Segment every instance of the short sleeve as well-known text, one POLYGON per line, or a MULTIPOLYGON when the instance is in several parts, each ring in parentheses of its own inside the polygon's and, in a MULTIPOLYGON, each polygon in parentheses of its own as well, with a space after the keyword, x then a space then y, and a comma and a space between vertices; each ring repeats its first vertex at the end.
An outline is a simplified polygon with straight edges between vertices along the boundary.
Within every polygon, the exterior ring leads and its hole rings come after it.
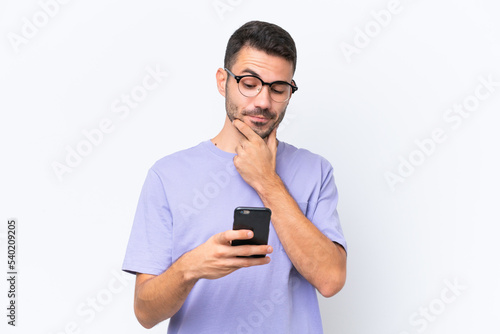
POLYGON ((316 201, 309 202, 308 214, 307 218, 317 226, 319 230, 331 240, 341 245, 347 253, 347 246, 342 229, 337 211, 338 197, 338 193, 334 178, 332 166, 326 160, 322 160, 322 177, 320 190, 316 201))
POLYGON ((172 264, 172 219, 163 184, 158 174, 150 168, 141 192, 124 260, 122 270, 132 273, 142 273, 158 275, 164 272, 172 264))

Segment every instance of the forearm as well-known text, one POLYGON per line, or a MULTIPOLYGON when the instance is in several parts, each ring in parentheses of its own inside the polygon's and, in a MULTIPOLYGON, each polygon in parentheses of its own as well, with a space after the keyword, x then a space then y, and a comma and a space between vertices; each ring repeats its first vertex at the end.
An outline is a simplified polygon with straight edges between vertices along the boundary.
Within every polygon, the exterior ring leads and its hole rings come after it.
POLYGON ((232 240, 252 239, 253 234, 250 230, 230 230, 216 234, 209 238, 205 243, 186 253, 173 263, 171 267, 159 276, 140 274, 136 280, 136 290, 134 307, 137 318, 144 327, 151 328, 160 322, 173 316, 181 308, 196 282, 200 279, 217 279, 225 276, 240 268, 266 264, 270 262, 270 257, 258 258, 241 258, 258 254, 271 254, 272 248, 265 245, 248 245, 236 247, 231 246, 232 240))
POLYGON ((264 185, 257 191, 265 206, 271 208, 273 225, 288 256, 295 267, 321 294, 328 297, 337 293, 344 286, 346 271, 346 255, 344 249, 329 239, 311 222, 305 217, 296 202, 288 192, 278 175, 275 175, 266 180, 264 185))
POLYGON ((183 257, 181 257, 168 269, 162 274, 157 276, 141 274, 137 277, 134 304, 134 308, 137 319, 145 328, 151 328, 157 324, 173 316, 182 306, 197 280, 191 276, 186 268, 183 257))

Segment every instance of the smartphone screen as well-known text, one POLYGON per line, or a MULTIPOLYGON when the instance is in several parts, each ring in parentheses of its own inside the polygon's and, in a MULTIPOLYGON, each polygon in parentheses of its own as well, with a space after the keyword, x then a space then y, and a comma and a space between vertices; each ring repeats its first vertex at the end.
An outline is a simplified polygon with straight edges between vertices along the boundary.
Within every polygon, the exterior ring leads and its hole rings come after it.
MULTIPOLYGON (((271 211, 269 208, 261 207, 237 207, 234 211, 234 215, 233 230, 247 229, 253 231, 254 235, 252 239, 242 240, 232 240, 232 246, 245 245, 268 245, 269 227, 271 215, 271 211)), ((265 255, 254 255, 251 257, 265 257, 265 255)))

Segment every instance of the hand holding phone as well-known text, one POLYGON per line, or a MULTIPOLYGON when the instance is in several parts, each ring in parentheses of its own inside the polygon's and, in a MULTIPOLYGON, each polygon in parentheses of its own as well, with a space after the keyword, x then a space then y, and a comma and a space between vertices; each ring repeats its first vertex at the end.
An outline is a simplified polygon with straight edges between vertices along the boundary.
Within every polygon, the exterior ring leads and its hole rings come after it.
MULTIPOLYGON (((237 207, 234 211, 234 215, 233 230, 247 229, 253 231, 254 235, 253 238, 245 240, 233 240, 231 244, 232 246, 247 245, 267 245, 268 241, 270 219, 271 217, 271 211, 269 208, 261 207, 237 207)), ((253 255, 250 257, 265 257, 265 254, 253 255)))

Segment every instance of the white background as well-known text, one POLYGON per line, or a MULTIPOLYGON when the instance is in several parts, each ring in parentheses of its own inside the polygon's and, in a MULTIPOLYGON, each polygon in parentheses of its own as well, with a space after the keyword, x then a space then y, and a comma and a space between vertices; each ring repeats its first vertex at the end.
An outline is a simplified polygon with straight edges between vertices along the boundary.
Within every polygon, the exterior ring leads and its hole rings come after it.
MULTIPOLYGON (((325 333, 497 333, 500 304, 498 246, 499 132, 500 86, 496 86, 461 122, 446 120, 447 110, 472 98, 482 78, 500 82, 500 4, 494 0, 459 0, 453 1, 401 0, 381 27, 373 15, 391 6, 391 1, 246 1, 238 0, 172 1, 74 0, 62 5, 45 23, 39 1, 0 1, 0 111, 1 183, 0 212, 0 261, 6 273, 6 219, 18 218, 18 327, 6 326, 7 281, 0 280, 1 331, 25 333, 146 333, 133 317, 133 284, 129 277, 118 279, 139 193, 148 168, 161 157, 213 137, 221 128, 225 117, 224 102, 215 87, 215 71, 223 64, 224 48, 232 31, 253 18, 273 22, 288 30, 295 39, 299 54, 295 79, 300 89, 293 97, 277 138, 325 156, 333 165, 340 195, 339 212, 349 247, 347 284, 339 294, 329 299, 320 298, 325 333), (72 171, 58 178, 53 168, 54 161, 65 165, 68 147, 75 149, 85 138, 82 131, 95 129, 104 118, 113 122, 113 126, 72 171), (112 105, 141 85, 149 67, 169 73, 125 118, 114 112, 112 105), (387 172, 397 173, 400 162, 412 158, 419 164, 392 188, 386 179, 387 172), (425 140, 439 127, 447 139, 421 154, 415 141, 425 140), (20 44, 12 43, 14 34, 21 38, 26 19, 41 26, 20 44), (347 57, 340 47, 357 43, 357 53, 347 57), (364 42, 359 30, 372 29, 364 42)), ((166 333, 167 322, 148 332, 166 333)))

